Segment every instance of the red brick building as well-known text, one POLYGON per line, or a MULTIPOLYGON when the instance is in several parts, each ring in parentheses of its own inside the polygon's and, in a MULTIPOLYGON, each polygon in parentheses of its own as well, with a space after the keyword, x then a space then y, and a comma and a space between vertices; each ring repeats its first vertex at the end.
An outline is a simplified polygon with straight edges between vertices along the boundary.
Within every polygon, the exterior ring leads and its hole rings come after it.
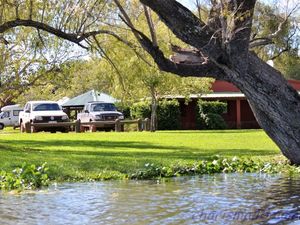
MULTIPOLYGON (((240 91, 237 87, 230 83, 223 81, 215 81, 212 86, 212 93, 201 95, 201 97, 194 95, 191 96, 191 101, 187 104, 185 104, 184 97, 179 96, 175 97, 180 101, 181 115, 181 121, 183 129, 196 129, 196 114, 198 110, 197 107, 197 102, 199 98, 209 101, 221 101, 227 103, 227 111, 222 115, 224 119, 227 124, 228 128, 237 129, 243 128, 248 129, 260 128, 248 103, 244 95, 240 91)), ((294 87, 298 91, 300 91, 300 81, 293 80, 289 80, 290 85, 294 87)))

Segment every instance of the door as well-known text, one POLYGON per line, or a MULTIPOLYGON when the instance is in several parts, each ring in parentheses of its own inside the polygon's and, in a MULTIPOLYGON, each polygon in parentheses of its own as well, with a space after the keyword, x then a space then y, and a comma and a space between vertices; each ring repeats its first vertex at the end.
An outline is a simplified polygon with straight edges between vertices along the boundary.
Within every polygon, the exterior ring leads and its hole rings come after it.
POLYGON ((24 111, 22 119, 22 123, 24 123, 24 124, 28 122, 30 122, 30 117, 31 105, 28 103, 27 103, 24 108, 24 111))
POLYGON ((2 123, 6 126, 12 126, 11 115, 11 111, 4 111, 1 117, 1 119, 2 123))
POLYGON ((19 122, 19 115, 20 111, 23 111, 21 110, 13 110, 12 114, 12 118, 11 119, 12 125, 17 126, 18 126, 19 122))

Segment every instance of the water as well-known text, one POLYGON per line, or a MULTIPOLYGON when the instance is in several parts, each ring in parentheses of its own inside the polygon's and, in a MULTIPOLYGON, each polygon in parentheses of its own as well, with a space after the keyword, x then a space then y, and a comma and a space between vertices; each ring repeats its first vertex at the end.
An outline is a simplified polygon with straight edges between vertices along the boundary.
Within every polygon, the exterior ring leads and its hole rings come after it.
POLYGON ((26 225, 37 224, 75 224, 119 224, 190 224, 300 224, 300 178, 252 174, 221 174, 212 176, 186 177, 172 179, 164 182, 150 181, 115 181, 91 183, 69 183, 52 186, 47 190, 17 195, 9 194, 0 194, 0 225, 7 225, 22 224, 26 225))

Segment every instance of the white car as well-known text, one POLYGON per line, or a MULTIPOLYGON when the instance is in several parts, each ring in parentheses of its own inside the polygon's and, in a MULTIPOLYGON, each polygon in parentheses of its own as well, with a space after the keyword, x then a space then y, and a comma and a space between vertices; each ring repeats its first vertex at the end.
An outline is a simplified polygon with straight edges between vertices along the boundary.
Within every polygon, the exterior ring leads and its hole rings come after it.
POLYGON ((5 128, 3 127, 10 127, 8 126, 14 127, 14 128, 19 126, 19 114, 23 109, 18 105, 9 105, 2 108, 1 107, 0 120, 0 130, 3 129, 5 128))
POLYGON ((69 131, 69 125, 64 125, 59 122, 69 122, 69 119, 67 115, 57 103, 53 101, 31 101, 26 103, 24 110, 20 113, 19 117, 19 121, 21 132, 25 132, 25 124, 29 122, 29 123, 38 125, 40 122, 40 126, 31 126, 31 132, 45 131, 49 131, 55 133, 56 131, 67 132, 69 131), (46 125, 51 123, 51 126, 46 125))
MULTIPOLYGON (((116 109, 115 105, 112 103, 100 102, 96 101, 94 102, 90 102, 86 104, 83 110, 83 112, 78 114, 76 119, 81 121, 79 122, 85 123, 95 121, 116 121, 114 120, 119 119, 123 120, 124 119, 124 115, 116 109)), ((109 130, 114 129, 114 124, 102 124, 96 126, 99 129, 109 130)))

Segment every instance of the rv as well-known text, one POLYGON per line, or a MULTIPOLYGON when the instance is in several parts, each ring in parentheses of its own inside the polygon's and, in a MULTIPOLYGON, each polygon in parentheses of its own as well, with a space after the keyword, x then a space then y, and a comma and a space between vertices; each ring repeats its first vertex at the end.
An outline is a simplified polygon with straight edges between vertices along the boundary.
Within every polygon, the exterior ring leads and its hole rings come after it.
POLYGON ((19 112, 24 110, 18 105, 9 105, 2 108, 1 107, 0 120, 0 130, 4 129, 4 127, 13 127, 15 128, 19 126, 19 112))

